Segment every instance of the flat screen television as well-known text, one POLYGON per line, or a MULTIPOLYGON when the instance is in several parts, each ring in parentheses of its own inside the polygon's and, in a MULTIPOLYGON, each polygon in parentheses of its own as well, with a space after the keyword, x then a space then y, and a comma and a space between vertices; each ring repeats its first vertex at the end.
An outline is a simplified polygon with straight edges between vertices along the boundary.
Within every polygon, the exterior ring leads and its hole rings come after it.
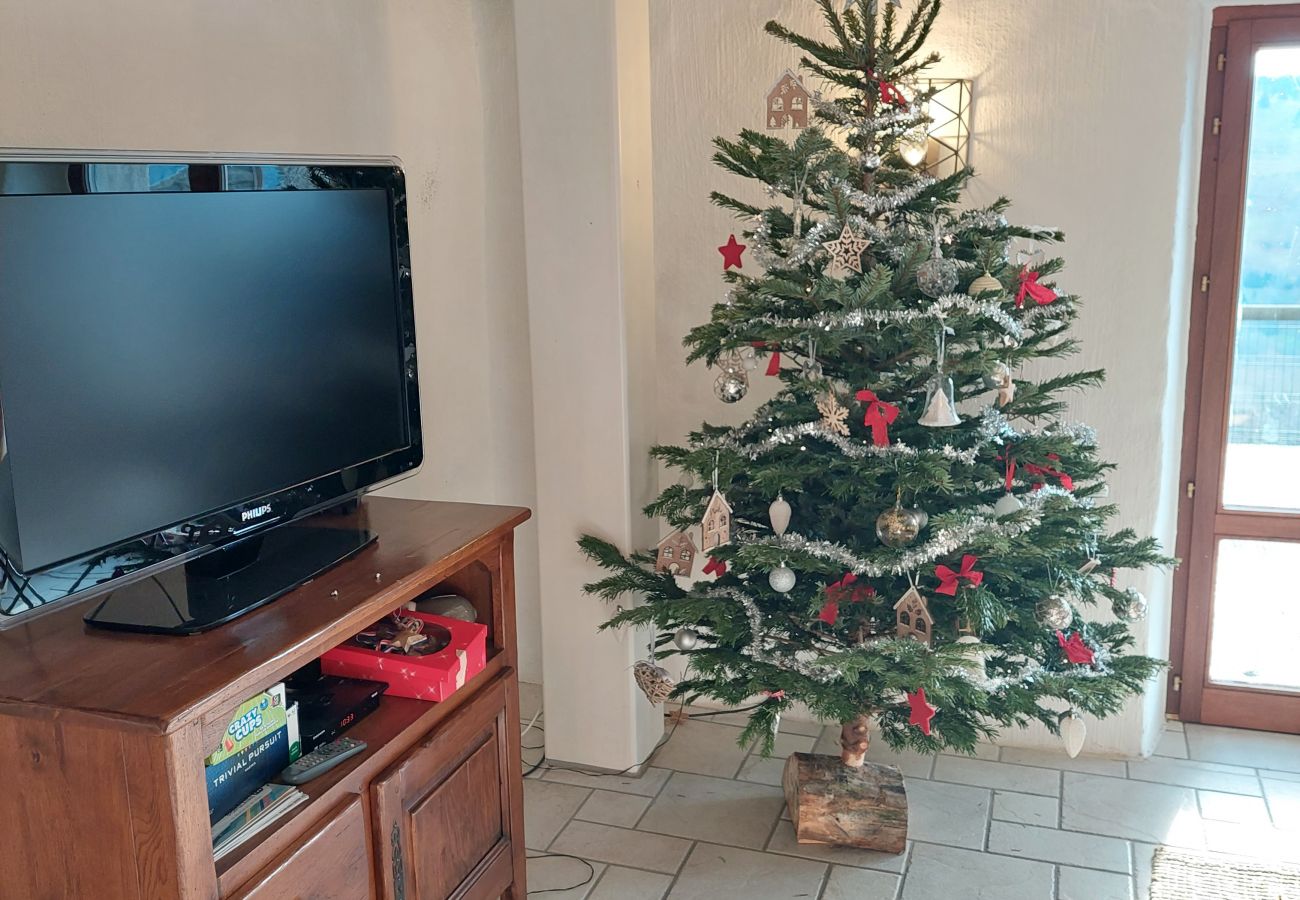
POLYGON ((312 526, 302 520, 418 468, 422 452, 404 180, 397 164, 252 163, 243 161, 125 162, 0 160, 0 552, 4 578, 0 613, 22 613, 55 600, 91 592, 104 595, 87 620, 105 626, 184 632, 203 630, 266 602, 365 547, 374 536, 348 528, 312 526))

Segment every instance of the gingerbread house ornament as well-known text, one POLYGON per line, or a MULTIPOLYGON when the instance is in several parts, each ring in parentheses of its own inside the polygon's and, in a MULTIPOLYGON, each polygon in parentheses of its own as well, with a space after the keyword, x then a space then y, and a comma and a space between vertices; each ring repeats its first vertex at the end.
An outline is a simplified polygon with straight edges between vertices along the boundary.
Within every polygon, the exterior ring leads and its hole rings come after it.
POLYGON ((808 126, 812 103, 814 95, 804 87, 803 83, 793 71, 787 69, 769 91, 767 97, 766 121, 768 130, 781 130, 787 128, 803 129, 808 126))
POLYGON ((909 637, 930 645, 934 622, 925 600, 915 587, 911 587, 895 605, 896 617, 896 633, 899 638, 909 637))
POLYGON ((667 573, 675 576, 690 577, 698 550, 692 537, 687 531, 675 531, 664 538, 658 544, 655 571, 661 573, 667 573))
POLYGON ((731 542, 731 531, 732 509, 723 494, 715 489, 714 493, 707 506, 702 521, 702 537, 703 549, 707 552, 731 542))

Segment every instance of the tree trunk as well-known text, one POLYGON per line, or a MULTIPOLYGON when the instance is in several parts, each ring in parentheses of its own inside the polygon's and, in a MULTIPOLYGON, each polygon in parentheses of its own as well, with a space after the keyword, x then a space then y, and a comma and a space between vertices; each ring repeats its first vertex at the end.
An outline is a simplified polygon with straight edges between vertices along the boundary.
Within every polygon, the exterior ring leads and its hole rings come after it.
POLYGON ((862 714, 842 724, 841 742, 841 763, 851 768, 861 768, 865 761, 865 757, 869 747, 869 720, 866 714, 862 714))
POLYGON ((797 841, 802 844, 819 843, 897 853, 904 852, 907 837, 908 811, 904 781, 898 769, 869 763, 856 769, 845 766, 834 756, 794 753, 787 759, 782 784, 797 841))

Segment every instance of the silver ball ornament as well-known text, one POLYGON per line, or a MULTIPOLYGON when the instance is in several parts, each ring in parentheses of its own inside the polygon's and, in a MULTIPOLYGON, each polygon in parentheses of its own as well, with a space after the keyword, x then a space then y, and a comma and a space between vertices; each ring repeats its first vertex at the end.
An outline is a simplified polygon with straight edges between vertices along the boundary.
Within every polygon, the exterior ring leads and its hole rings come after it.
POLYGON ((1134 623, 1145 619, 1148 608, 1148 602, 1145 596, 1139 591, 1133 588, 1128 588, 1125 592, 1125 598, 1121 601, 1116 601, 1113 605, 1113 610, 1118 618, 1126 622, 1134 623))
POLYGON ((739 371, 724 370, 715 380, 714 389, 715 396, 723 402, 729 404, 738 402, 745 397, 749 386, 748 379, 743 370, 739 371))
POLYGON ((936 256, 918 266, 916 277, 918 286, 923 293, 933 298, 938 298, 950 293, 956 288, 959 280, 958 266, 955 261, 936 256))
POLYGON ((884 545, 896 549, 909 545, 915 540, 920 531, 918 520, 907 511, 897 507, 884 511, 876 520, 876 531, 878 538, 884 545))
POLYGON ((675 645, 679 650, 686 651, 690 651, 697 647, 699 636, 695 630, 688 627, 681 627, 675 633, 673 639, 675 645))
POLYGON ((929 517, 928 512, 918 507, 903 510, 917 522, 918 531, 923 530, 928 525, 929 517))
POLYGON ((786 593, 795 587, 797 580, 795 573, 785 565, 781 565, 771 571, 769 575, 769 583, 772 589, 780 593, 786 593))
POLYGON ((1067 599, 1062 594, 1053 594, 1039 600, 1035 608, 1035 616, 1038 623, 1049 630, 1058 631, 1067 628, 1073 620, 1074 611, 1067 599))

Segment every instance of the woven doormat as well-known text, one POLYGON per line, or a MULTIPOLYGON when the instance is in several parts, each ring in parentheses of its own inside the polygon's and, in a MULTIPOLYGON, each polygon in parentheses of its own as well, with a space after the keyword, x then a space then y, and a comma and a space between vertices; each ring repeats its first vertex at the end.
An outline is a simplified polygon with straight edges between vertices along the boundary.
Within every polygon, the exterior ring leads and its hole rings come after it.
POLYGON ((1205 855, 1166 847, 1158 847, 1154 856, 1150 900, 1300 900, 1300 867, 1238 857, 1205 855))

